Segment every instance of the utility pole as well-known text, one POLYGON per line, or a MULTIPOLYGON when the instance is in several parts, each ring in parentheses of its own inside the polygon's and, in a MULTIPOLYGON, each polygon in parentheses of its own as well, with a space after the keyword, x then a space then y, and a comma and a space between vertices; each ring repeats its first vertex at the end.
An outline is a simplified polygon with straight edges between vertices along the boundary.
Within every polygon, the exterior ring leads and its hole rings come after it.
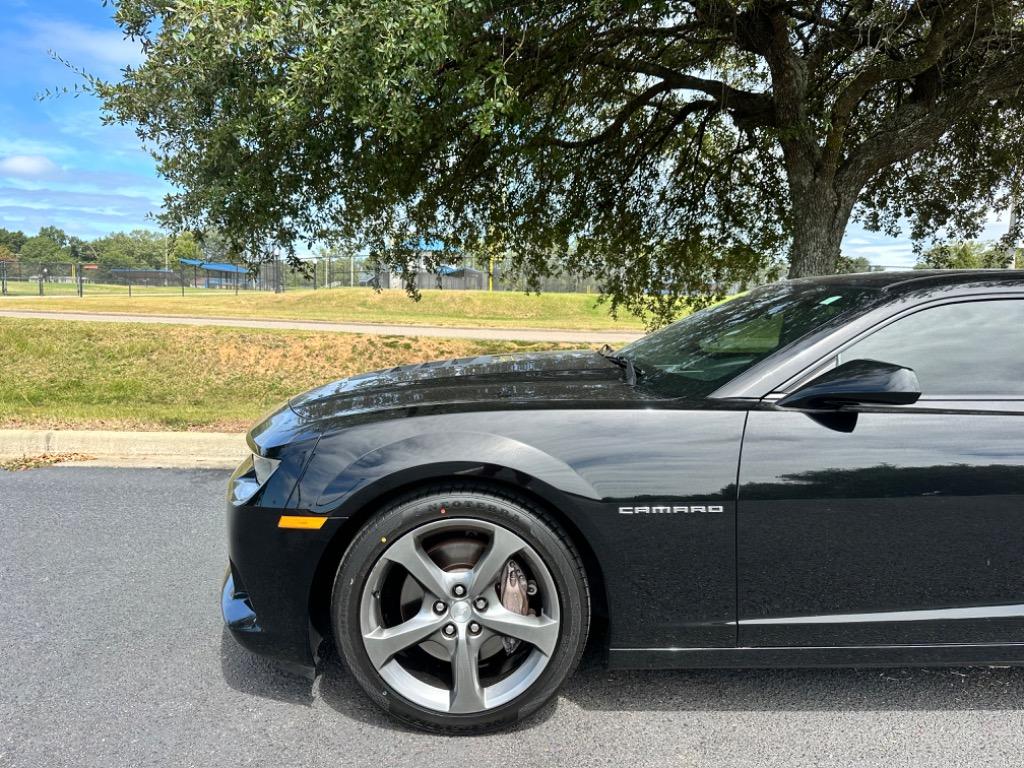
MULTIPOLYGON (((488 267, 487 271, 488 283, 488 292, 493 291, 494 282, 495 248, 493 242, 493 227, 488 227, 487 245, 488 259, 488 267)), ((501 192, 503 211, 507 200, 507 189, 503 187, 501 192)), ((504 244, 503 239, 499 238, 498 244, 498 248, 504 259, 504 244)))
POLYGON ((1008 233, 1012 239, 1009 246, 1010 250, 1010 259, 1009 268, 1014 269, 1018 268, 1017 259, 1018 250, 1017 245, 1017 239, 1013 234, 1017 229, 1019 217, 1019 209, 1017 196, 1011 197, 1009 213, 1009 228, 1008 233))
POLYGON ((173 235, 170 235, 165 238, 164 257, 165 255, 164 273, 165 288, 169 285, 167 272, 169 272, 169 254, 171 247, 173 235))

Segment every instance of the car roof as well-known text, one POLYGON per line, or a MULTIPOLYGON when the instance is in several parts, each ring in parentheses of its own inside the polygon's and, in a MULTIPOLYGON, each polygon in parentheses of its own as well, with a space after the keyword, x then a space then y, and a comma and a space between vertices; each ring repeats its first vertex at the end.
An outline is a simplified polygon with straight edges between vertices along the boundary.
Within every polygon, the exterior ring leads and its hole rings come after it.
POLYGON ((791 285, 805 287, 819 286, 824 287, 873 288, 886 293, 889 297, 915 290, 939 286, 970 285, 990 286, 994 283, 1001 285, 1019 283, 1024 284, 1024 270, 998 269, 960 270, 925 269, 859 273, 800 278, 789 281, 791 285))

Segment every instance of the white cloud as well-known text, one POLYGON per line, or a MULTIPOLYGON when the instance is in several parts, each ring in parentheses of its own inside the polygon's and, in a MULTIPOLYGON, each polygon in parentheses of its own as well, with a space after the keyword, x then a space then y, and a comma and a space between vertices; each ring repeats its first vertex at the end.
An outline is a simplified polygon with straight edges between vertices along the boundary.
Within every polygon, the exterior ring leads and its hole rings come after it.
POLYGON ((17 136, 0 135, 0 157, 10 155, 43 155, 49 157, 69 156, 75 151, 67 145, 48 142, 17 136))
POLYGON ((5 175, 25 177, 36 177, 49 175, 56 172, 60 169, 45 156, 37 155, 11 155, 0 160, 0 175, 5 175))
POLYGON ((34 231, 43 226, 54 225, 80 237, 91 238, 119 230, 128 230, 139 227, 156 228, 148 214, 158 211, 160 207, 147 198, 107 192, 97 188, 90 191, 72 191, 56 188, 27 189, 20 187, 0 186, 0 225, 9 228, 17 222, 17 227, 27 232, 34 231))
POLYGON ((144 59, 140 45, 136 42, 126 39, 119 29, 101 29, 80 24, 70 21, 31 16, 22 18, 22 23, 31 33, 27 42, 29 47, 43 51, 52 50, 62 58, 80 66, 101 65, 117 67, 140 64, 144 59))

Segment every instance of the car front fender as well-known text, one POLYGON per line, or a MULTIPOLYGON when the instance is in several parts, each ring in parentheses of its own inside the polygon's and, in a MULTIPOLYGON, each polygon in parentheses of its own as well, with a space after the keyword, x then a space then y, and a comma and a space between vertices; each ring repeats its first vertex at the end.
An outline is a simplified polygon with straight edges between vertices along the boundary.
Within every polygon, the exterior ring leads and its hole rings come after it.
POLYGON ((536 490, 546 496, 599 498, 597 491, 568 464, 532 446, 505 436, 487 432, 445 432, 443 440, 426 433, 409 435, 355 457, 344 434, 321 441, 301 483, 300 496, 311 511, 346 519, 371 500, 400 487, 439 478, 449 479, 456 476, 493 478, 536 490))

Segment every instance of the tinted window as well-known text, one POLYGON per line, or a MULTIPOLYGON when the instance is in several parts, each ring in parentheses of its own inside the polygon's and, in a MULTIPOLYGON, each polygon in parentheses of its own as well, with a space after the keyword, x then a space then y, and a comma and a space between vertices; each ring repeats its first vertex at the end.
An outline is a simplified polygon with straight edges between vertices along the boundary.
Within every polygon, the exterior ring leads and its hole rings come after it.
POLYGON ((978 395, 1024 397, 1024 300, 1003 300, 951 304, 924 310, 890 324, 841 353, 840 362, 856 359, 873 359, 897 364, 915 369, 924 395, 978 395))
POLYGON ((629 345, 619 353, 630 357, 641 371, 643 385, 672 396, 687 397, 706 396, 745 370, 825 323, 874 301, 879 295, 876 290, 842 285, 813 285, 783 283, 755 290, 748 294, 695 314, 629 345))

